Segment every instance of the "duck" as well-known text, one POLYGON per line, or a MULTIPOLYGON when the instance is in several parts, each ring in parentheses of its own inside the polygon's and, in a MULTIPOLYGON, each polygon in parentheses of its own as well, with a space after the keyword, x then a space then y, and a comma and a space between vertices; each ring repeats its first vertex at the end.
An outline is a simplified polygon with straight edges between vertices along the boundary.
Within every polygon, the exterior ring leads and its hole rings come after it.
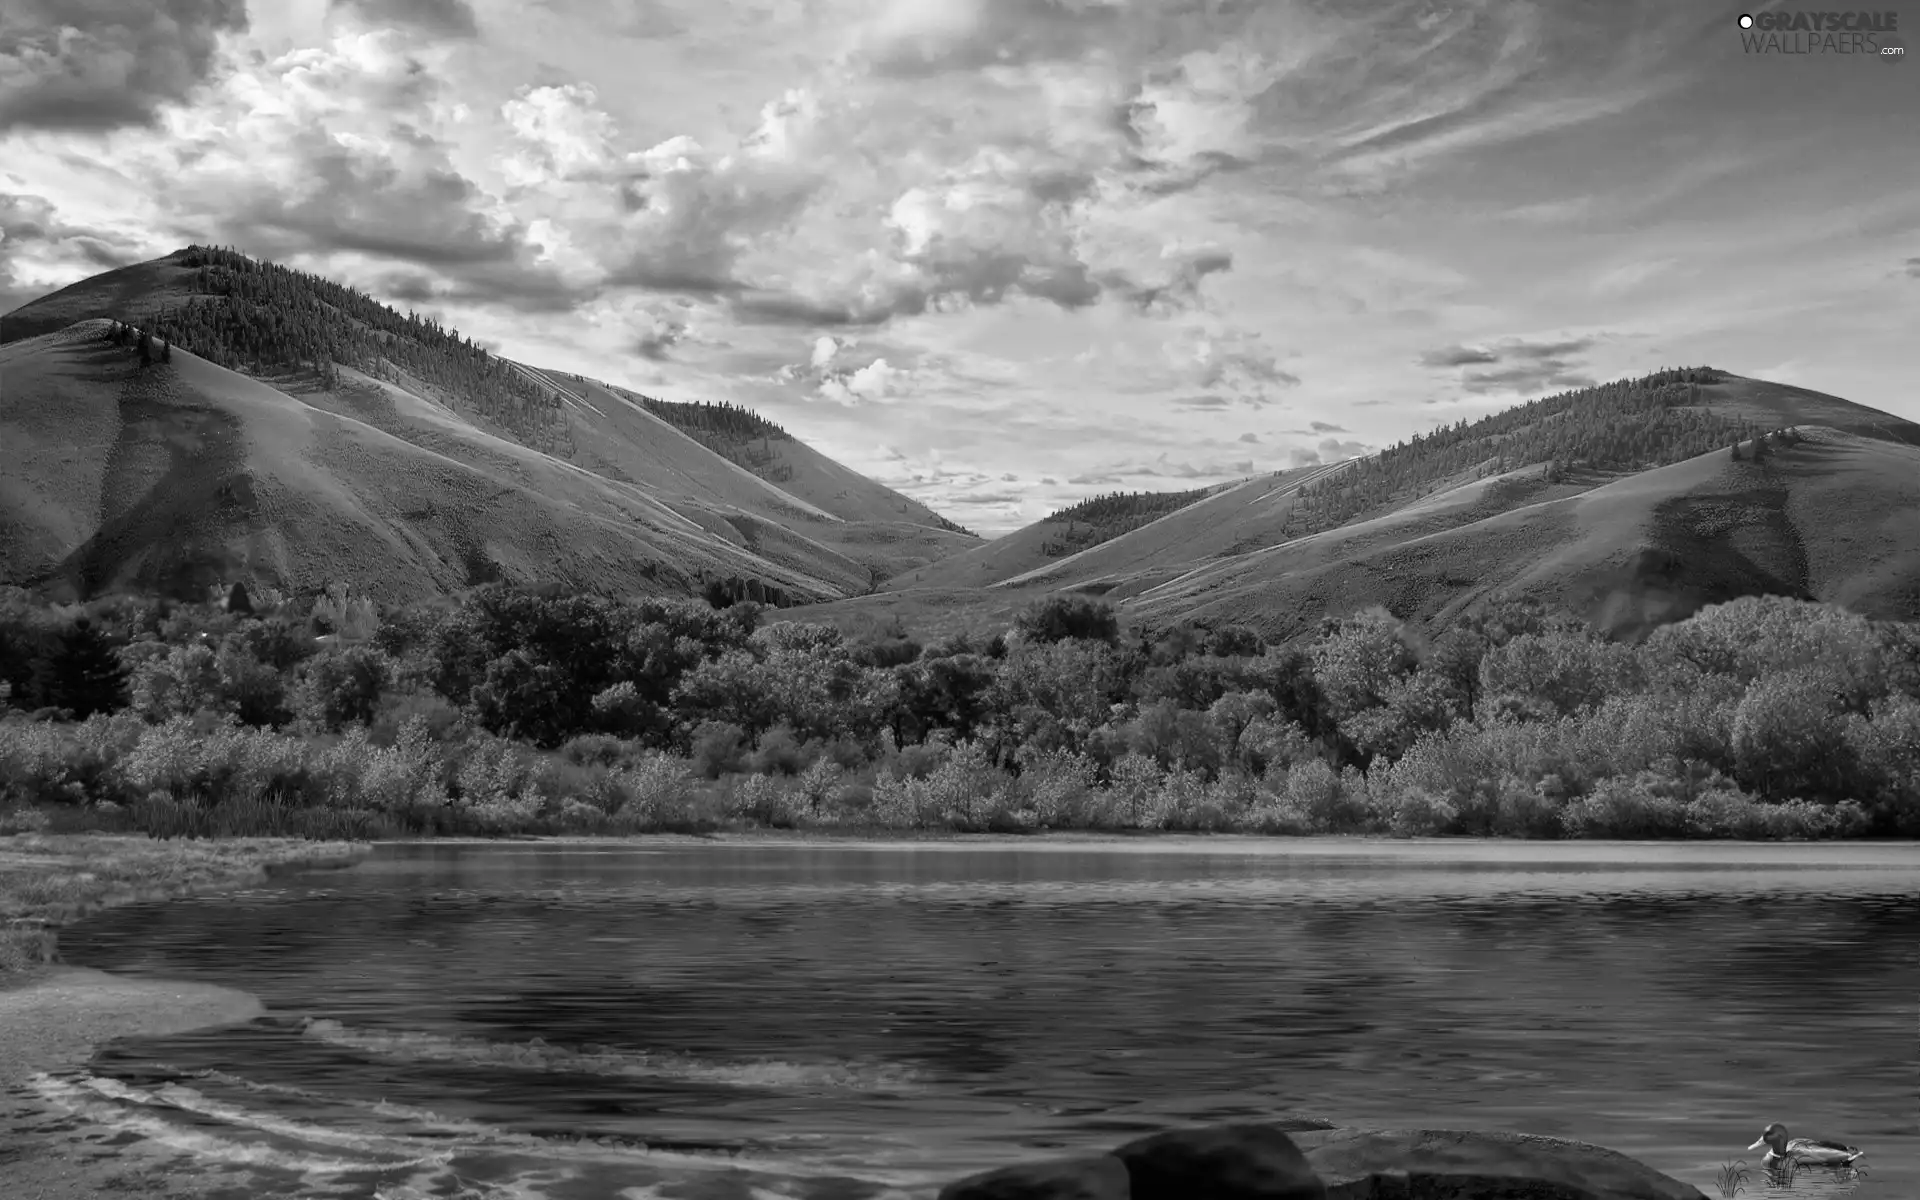
POLYGON ((1865 1152, 1850 1145, 1834 1141, 1804 1138, 1790 1138, 1786 1126, 1776 1122, 1768 1125, 1759 1139, 1748 1147, 1748 1151, 1766 1148, 1765 1163, 1775 1163, 1789 1160, 1806 1165, 1841 1166, 1850 1165, 1863 1156, 1865 1152))

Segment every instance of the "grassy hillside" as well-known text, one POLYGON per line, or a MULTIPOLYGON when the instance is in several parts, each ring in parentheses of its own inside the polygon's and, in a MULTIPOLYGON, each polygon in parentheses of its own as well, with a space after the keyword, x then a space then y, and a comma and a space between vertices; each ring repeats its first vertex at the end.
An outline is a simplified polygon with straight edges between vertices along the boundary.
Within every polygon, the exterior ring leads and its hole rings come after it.
MULTIPOLYGON (((904 607, 939 606, 935 596, 984 587, 1030 590, 1074 589, 1106 595, 1122 584, 1143 589, 1151 581, 1171 578, 1199 561, 1278 541, 1302 485, 1344 467, 1337 464, 1284 471, 1193 493, 1171 493, 1165 514, 1093 542, 1085 548, 1065 555, 1058 553, 1068 522, 1048 518, 966 552, 889 580, 883 591, 901 596, 904 607)), ((1075 527, 1098 527, 1074 520, 1075 527)))
MULTIPOLYGON (((195 596, 217 581, 240 579, 300 590, 339 580, 375 597, 412 600, 495 579, 570 581, 575 587, 689 595, 713 577, 757 577, 795 599, 825 599, 854 582, 850 568, 837 580, 799 569, 792 546, 776 546, 764 555, 720 538, 643 488, 612 481, 507 440, 488 437, 447 418, 439 434, 410 441, 175 349, 169 363, 141 369, 126 348, 104 340, 108 323, 93 321, 0 347, 0 368, 9 382, 0 402, 1 559, 8 583, 67 583, 82 595, 131 586, 195 596)), ((362 380, 399 404, 418 400, 362 380)))
MULTIPOLYGON (((1625 631, 1655 620, 1653 609, 1685 615, 1710 598, 1769 591, 1839 597, 1865 611, 1901 612, 1909 541, 1920 545, 1920 523, 1897 517, 1912 500, 1882 477, 1890 453, 1896 478, 1905 454, 1920 446, 1920 425, 1822 393, 1702 368, 1686 368, 1570 392, 1418 436, 1369 458, 1287 472, 1226 486, 1191 504, 1175 493, 1170 514, 1062 558, 1046 553, 1058 527, 1047 520, 888 583, 885 595, 809 609, 827 619, 892 620, 941 629, 985 628, 1037 595, 1068 590, 1119 602, 1128 619, 1155 623, 1192 618, 1244 620, 1275 633, 1308 628, 1322 616, 1380 602, 1398 612, 1432 611, 1490 587, 1490 571, 1510 584, 1525 576, 1476 538, 1505 536, 1499 515, 1551 505, 1603 489, 1610 496, 1663 485, 1667 469, 1691 463, 1734 465, 1733 444, 1750 458, 1755 434, 1798 424, 1865 448, 1833 459, 1830 474, 1794 485, 1801 494, 1817 486, 1826 509, 1889 520, 1872 563, 1849 549, 1823 568, 1827 591, 1787 586, 1800 572, 1762 506, 1736 506, 1709 543, 1745 546, 1746 567, 1705 551, 1688 551, 1674 571, 1713 562, 1702 577, 1671 582, 1672 601, 1653 602, 1652 581, 1635 577, 1633 603, 1567 598, 1625 631), (1409 575, 1394 556, 1416 544, 1429 568, 1409 575), (1455 529, 1481 531, 1452 540, 1431 540, 1455 529)), ((1664 551, 1648 539, 1642 572, 1655 571, 1664 551)), ((1557 592, 1555 568, 1527 584, 1557 592)))
POLYGON ((897 576, 882 586, 885 591, 989 586, 1109 541, 1187 507, 1231 485, 1168 493, 1116 493, 1094 497, 1060 510, 1034 524, 923 569, 897 576))
POLYGON ((571 422, 579 431, 573 462, 610 478, 637 481, 755 514, 761 521, 784 525, 848 561, 853 592, 867 591, 878 581, 976 547, 981 541, 914 501, 863 476, 793 438, 772 432, 779 428, 743 410, 739 428, 765 428, 760 440, 730 439, 701 429, 702 405, 671 404, 580 376, 527 368, 563 394, 571 422), (732 444, 730 456, 715 452, 709 443, 732 444))
POLYGON ((1759 462, 1722 450, 1618 479, 1583 492, 1469 520, 1479 509, 1472 489, 1460 488, 1432 504, 1292 541, 1261 552, 1204 566, 1140 594, 1128 608, 1136 619, 1152 623, 1197 619, 1246 622, 1277 638, 1306 632, 1324 615, 1381 603, 1402 618, 1447 617, 1490 592, 1533 597, 1576 612, 1611 633, 1632 636, 1740 595, 1773 594, 1834 602, 1871 617, 1920 620, 1920 448, 1821 426, 1803 426, 1759 462))
MULTIPOLYGON (((492 356, 458 333, 319 278, 204 247, 87 279, 0 318, 0 342, 8 345, 8 393, 0 402, 0 439, 42 456, 9 455, 0 488, 0 581, 143 579, 180 548, 180 522, 224 527, 220 513, 187 512, 192 500, 169 500, 173 531, 148 546, 159 525, 108 529, 114 518, 91 496, 107 468, 63 433, 115 443, 164 424, 174 473, 221 475, 225 463, 191 461, 219 447, 176 435, 189 422, 245 423, 220 396, 272 394, 251 413, 328 414, 357 438, 373 432, 480 477, 479 491, 533 490, 515 501, 530 514, 565 510, 549 519, 510 522, 490 531, 491 551, 437 527, 438 503, 464 491, 423 497, 375 520, 382 544, 417 547, 380 568, 397 569, 417 558, 430 590, 456 580, 537 575, 552 555, 546 545, 525 542, 535 528, 612 519, 623 534, 587 533, 580 544, 593 566, 569 564, 580 579, 670 593, 701 589, 703 576, 717 575, 780 600, 860 594, 884 578, 978 544, 930 511, 783 436, 771 470, 729 445, 729 427, 772 425, 737 408, 717 421, 698 406, 665 404, 492 356), (141 371, 131 345, 85 351, 46 334, 104 315, 140 322, 172 344, 172 362, 141 371), (625 510, 636 506, 653 514, 637 542, 625 510), (67 458, 80 470, 56 479, 45 464, 67 458), (86 569, 69 561, 85 544, 86 569)), ((227 566, 270 574, 259 582, 292 583, 296 577, 355 578, 372 568, 280 532, 275 553, 212 554, 185 575, 227 566)), ((375 494, 351 492, 349 508, 366 509, 417 484, 376 471, 359 481, 375 494)), ((252 465, 263 479, 304 478, 304 467, 276 465, 273 447, 293 444, 264 434, 252 465)), ((386 446, 395 471, 410 455, 386 446)))

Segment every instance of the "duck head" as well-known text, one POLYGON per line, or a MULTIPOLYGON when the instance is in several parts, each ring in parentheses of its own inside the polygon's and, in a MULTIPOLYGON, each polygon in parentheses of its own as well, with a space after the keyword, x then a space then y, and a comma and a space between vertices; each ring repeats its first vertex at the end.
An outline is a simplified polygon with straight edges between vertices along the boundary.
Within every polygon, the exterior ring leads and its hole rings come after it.
POLYGON ((1759 1139, 1747 1148, 1751 1151, 1767 1148, 1776 1155, 1784 1155, 1788 1141, 1788 1132, 1785 1126, 1776 1122, 1768 1125, 1759 1139))

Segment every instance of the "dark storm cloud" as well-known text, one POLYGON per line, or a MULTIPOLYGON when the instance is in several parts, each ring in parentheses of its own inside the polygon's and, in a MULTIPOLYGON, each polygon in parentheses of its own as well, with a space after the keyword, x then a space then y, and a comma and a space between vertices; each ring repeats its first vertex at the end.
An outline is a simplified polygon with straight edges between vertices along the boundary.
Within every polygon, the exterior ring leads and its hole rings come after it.
POLYGON ((349 147, 318 128, 295 136, 290 145, 299 172, 290 182, 260 184, 237 195, 216 197, 195 222, 263 258, 282 259, 299 255, 362 254, 421 269, 389 271, 370 283, 382 294, 399 301, 500 305, 531 313, 565 312, 600 294, 600 287, 574 285, 540 262, 518 223, 499 224, 478 210, 485 198, 478 186, 448 165, 444 149, 425 137, 401 148, 414 162, 404 162, 377 148, 349 147))
POLYGON ((60 218, 54 206, 42 196, 0 192, 0 312, 7 312, 53 289, 24 283, 19 276, 18 261, 31 248, 37 248, 41 256, 58 261, 76 263, 102 271, 133 264, 148 257, 140 247, 125 242, 109 231, 70 224, 60 218))
POLYGON ((379 150, 349 147, 318 129, 296 135, 293 145, 304 175, 285 191, 262 188, 245 198, 230 219, 234 225, 262 241, 279 243, 275 251, 355 251, 440 269, 512 260, 524 246, 518 228, 496 226, 475 209, 483 194, 474 183, 446 165, 407 171, 379 150))
POLYGON ((248 29, 245 0, 11 0, 0 8, 0 133, 13 128, 34 128, 74 134, 153 124, 161 106, 184 100, 214 73, 219 35, 248 29))
POLYGON ((471 38, 479 33, 474 12, 465 0, 330 0, 330 8, 352 10, 369 22, 412 29, 446 38, 471 38))

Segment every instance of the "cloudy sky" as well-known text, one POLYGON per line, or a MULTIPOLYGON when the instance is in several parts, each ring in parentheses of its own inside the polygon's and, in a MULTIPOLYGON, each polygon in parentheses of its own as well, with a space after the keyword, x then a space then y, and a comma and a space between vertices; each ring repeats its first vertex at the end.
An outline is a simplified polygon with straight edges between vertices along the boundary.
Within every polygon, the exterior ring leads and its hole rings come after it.
MULTIPOLYGON (((444 319, 509 355, 682 400, 734 400, 762 411, 821 449, 984 533, 1007 530, 1094 491, 1182 488, 1359 452, 1551 391, 1671 364, 1700 363, 1813 387, 1920 420, 1920 63, 1840 54, 1745 54, 1734 5, 1700 0, 1311 0, 7 0, 0 21, 0 311, 95 271, 209 240, 321 272, 444 319)), ((1903 0, 1906 38, 1920 30, 1920 1, 1903 0)))

